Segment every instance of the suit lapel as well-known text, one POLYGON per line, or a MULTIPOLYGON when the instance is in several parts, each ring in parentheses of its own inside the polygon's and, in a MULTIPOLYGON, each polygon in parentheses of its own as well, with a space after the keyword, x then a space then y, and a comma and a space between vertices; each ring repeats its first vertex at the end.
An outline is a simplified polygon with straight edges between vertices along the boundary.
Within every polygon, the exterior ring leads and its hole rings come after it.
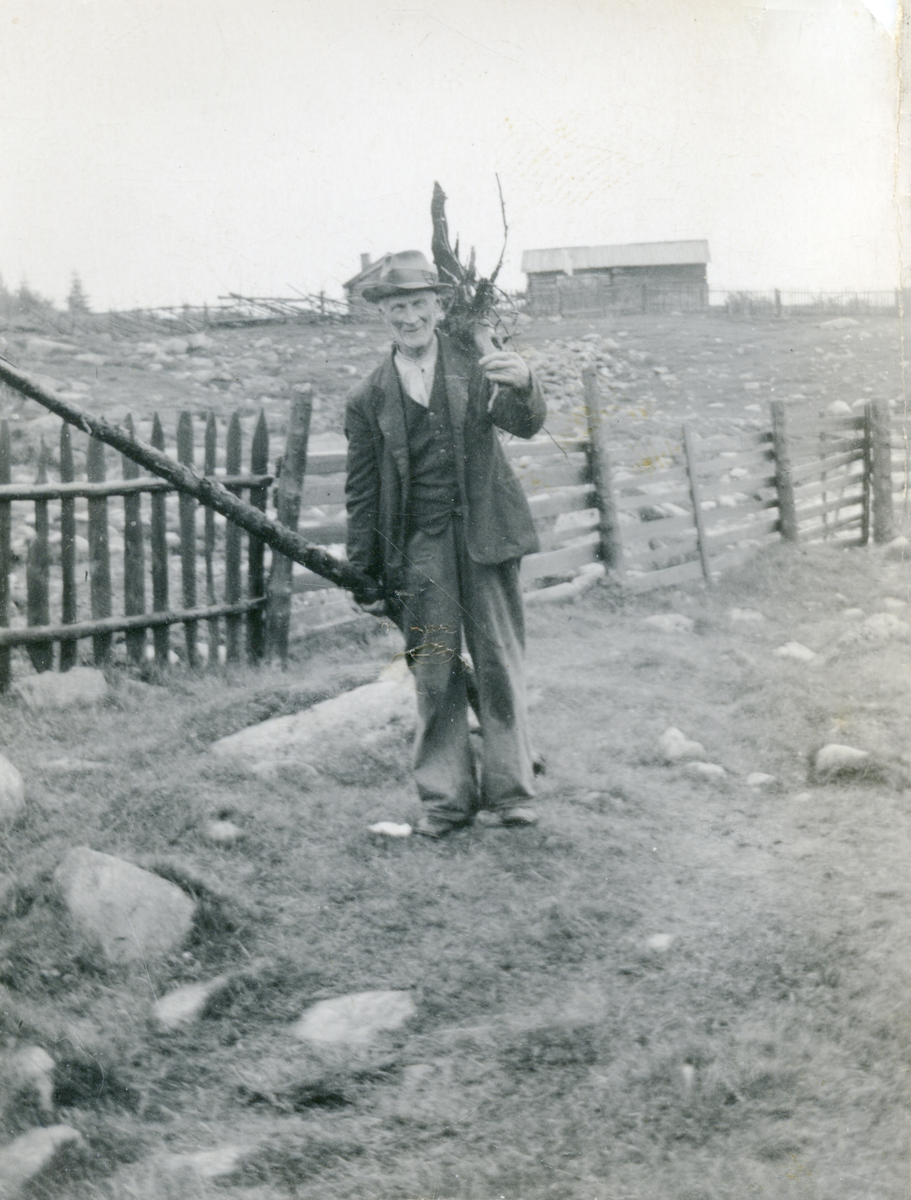
POLYGON ((403 486, 407 489, 409 474, 408 444, 401 386, 391 353, 384 363, 377 384, 382 397, 377 413, 377 420, 385 441, 393 457, 399 472, 403 486))

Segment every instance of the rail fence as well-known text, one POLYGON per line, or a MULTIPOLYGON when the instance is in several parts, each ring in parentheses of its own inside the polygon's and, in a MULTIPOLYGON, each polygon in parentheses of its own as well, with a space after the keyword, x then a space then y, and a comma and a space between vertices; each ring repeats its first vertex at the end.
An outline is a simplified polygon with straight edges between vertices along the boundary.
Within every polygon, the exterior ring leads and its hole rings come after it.
MULTIPOLYGON (((179 659, 191 667, 287 655, 293 602, 308 609, 303 628, 319 628, 357 615, 351 600, 323 576, 273 552, 268 567, 264 542, 165 480, 145 475, 127 455, 113 456, 96 437, 74 446, 71 426, 62 421, 54 455, 43 444, 34 479, 13 478, 9 424, 0 421, 0 691, 11 683, 13 649, 23 648, 35 670, 68 669, 79 659, 78 642, 91 643, 91 661, 107 665, 115 653, 138 665, 149 659, 162 667, 179 659)), ((832 415, 774 401, 769 429, 732 436, 700 432, 684 424, 659 443, 609 447, 596 372, 589 368, 584 377, 589 427, 586 436, 507 441, 506 451, 526 493, 541 541, 540 552, 524 558, 520 574, 529 601, 580 591, 606 572, 630 592, 702 580, 707 584, 769 542, 836 539, 843 544, 890 540, 894 533, 896 500, 908 509, 909 453, 904 426, 884 402, 871 403, 859 414, 832 415)), ((345 534, 345 451, 307 451, 311 397, 304 392, 294 398, 282 456, 270 466, 270 434, 262 413, 252 426, 234 413, 222 433, 213 413, 198 432, 189 413, 181 414, 171 440, 177 461, 219 481, 272 519, 300 532, 309 543, 343 555, 345 534)), ((169 440, 156 416, 148 440, 161 451, 169 440)))

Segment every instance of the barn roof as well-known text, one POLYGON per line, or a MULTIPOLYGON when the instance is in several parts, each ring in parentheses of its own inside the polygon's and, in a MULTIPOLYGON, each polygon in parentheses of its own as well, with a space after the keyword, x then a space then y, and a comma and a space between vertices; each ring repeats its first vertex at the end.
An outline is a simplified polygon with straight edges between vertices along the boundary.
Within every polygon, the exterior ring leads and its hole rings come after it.
POLYGON ((663 265, 704 264, 710 261, 708 242, 704 240, 688 240, 630 244, 529 250, 523 253, 521 268, 527 274, 551 272, 567 272, 568 267, 572 270, 663 265))
POLYGON ((375 275, 377 278, 385 256, 380 256, 348 280, 342 284, 343 289, 348 289, 356 285, 370 281, 375 275))

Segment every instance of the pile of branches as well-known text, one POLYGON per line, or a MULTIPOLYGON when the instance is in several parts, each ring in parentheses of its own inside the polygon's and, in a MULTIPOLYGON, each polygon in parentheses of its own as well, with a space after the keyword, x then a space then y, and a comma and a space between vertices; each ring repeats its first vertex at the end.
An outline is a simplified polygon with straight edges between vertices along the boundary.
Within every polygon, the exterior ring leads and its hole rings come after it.
POLYGON ((474 345, 483 353, 488 353, 502 345, 511 336, 516 314, 514 306, 504 292, 495 285, 503 261, 508 230, 501 188, 500 199, 504 230, 504 242, 497 265, 489 277, 480 277, 476 266, 475 249, 471 249, 467 265, 460 262, 458 237, 454 249, 450 245, 445 208, 446 197, 439 183, 435 181, 431 206, 433 232, 431 246, 434 262, 442 282, 449 285, 450 291, 446 301, 446 315, 440 327, 452 338, 469 346, 474 345))

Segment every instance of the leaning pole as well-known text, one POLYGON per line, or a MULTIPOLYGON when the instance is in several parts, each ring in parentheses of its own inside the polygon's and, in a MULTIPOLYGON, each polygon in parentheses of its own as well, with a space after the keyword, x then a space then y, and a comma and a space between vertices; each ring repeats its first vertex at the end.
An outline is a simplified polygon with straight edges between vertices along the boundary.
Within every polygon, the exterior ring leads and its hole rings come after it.
POLYGON ((381 598, 376 581, 308 541, 299 534, 276 521, 231 492, 215 478, 197 474, 193 469, 176 461, 123 428, 91 414, 72 402, 50 392, 0 356, 0 380, 15 391, 39 403, 68 423, 113 448, 225 517, 281 554, 327 579, 338 587, 356 591, 364 597, 381 598))

